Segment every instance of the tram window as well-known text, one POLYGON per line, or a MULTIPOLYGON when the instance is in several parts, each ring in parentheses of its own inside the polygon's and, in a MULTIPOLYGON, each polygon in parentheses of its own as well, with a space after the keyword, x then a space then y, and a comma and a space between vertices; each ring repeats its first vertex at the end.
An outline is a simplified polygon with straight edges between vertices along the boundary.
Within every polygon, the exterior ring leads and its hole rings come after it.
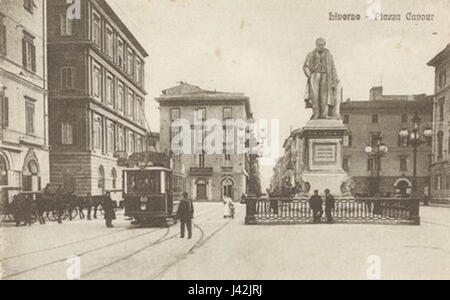
POLYGON ((158 171, 129 171, 127 174, 127 193, 161 193, 161 189, 160 172, 158 171))

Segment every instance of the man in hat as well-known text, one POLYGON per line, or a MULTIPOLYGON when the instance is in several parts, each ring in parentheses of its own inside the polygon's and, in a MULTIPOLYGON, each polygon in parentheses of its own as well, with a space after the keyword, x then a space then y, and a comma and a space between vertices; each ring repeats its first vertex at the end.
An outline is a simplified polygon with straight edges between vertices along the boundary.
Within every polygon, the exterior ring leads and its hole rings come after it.
POLYGON ((185 234, 185 229, 187 226, 188 234, 188 239, 192 239, 192 221, 194 214, 194 208, 192 200, 190 200, 188 195, 185 191, 183 194, 183 199, 180 203, 179 208, 178 206, 177 217, 179 218, 181 226, 181 238, 184 238, 185 234))

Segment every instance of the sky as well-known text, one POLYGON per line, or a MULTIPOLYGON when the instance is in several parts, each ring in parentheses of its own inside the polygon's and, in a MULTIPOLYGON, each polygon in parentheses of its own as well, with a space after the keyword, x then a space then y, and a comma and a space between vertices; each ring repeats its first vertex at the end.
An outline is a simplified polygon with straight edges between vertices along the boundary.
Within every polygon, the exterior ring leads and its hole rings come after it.
MULTIPOLYGON (((367 100, 370 87, 383 85, 386 94, 434 94, 434 70, 425 64, 450 42, 450 0, 444 0, 269 0, 106 0, 149 52, 149 57, 146 61, 146 86, 148 94, 146 104, 146 114, 152 131, 159 131, 159 115, 158 106, 154 99, 160 95, 161 91, 183 81, 211 90, 230 92, 241 92, 250 97, 255 119, 280 119, 280 146, 290 133, 290 129, 301 128, 311 116, 311 110, 305 110, 303 99, 306 83, 302 67, 308 53, 314 49, 317 37, 324 37, 327 41, 327 47, 333 54, 340 79, 344 89, 344 99, 367 100), (402 21, 369 21, 365 17, 371 1, 380 1, 381 12, 388 14, 401 14, 402 21), (364 20, 354 22, 329 20, 329 13, 360 14, 364 20), (408 12, 415 14, 434 14, 434 20, 422 22, 407 21, 405 17, 408 12)), ((262 166, 263 187, 268 187, 273 166, 262 166)))

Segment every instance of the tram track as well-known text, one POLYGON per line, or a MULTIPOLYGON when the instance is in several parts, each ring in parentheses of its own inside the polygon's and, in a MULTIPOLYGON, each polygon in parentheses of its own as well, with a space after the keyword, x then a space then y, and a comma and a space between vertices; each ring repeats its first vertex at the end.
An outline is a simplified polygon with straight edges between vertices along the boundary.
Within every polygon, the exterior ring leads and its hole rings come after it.
MULTIPOLYGON (((168 237, 170 229, 171 228, 167 228, 169 229, 164 236, 156 241, 144 246, 125 256, 117 259, 107 264, 85 273, 82 277, 85 278, 94 274, 100 271, 117 264, 143 252, 153 247, 161 244, 167 241, 172 240, 181 234, 178 232, 168 237)), ((203 240, 204 234, 203 230, 199 227, 197 225, 193 224, 196 228, 200 229, 201 235, 199 240, 203 240)), ((209 210, 197 216, 198 218, 211 211, 213 211, 209 210)), ((214 217, 207 219, 206 222, 216 218, 215 215, 214 217)), ((193 248, 188 252, 190 253, 193 248)))
POLYGON ((186 252, 173 261, 163 266, 159 272, 155 275, 150 278, 151 280, 155 280, 162 276, 173 267, 190 255, 194 253, 194 251, 202 247, 203 246, 213 237, 228 225, 234 219, 231 219, 226 222, 213 231, 210 235, 206 237, 205 232, 201 226, 195 223, 193 224, 195 228, 196 228, 200 231, 201 235, 200 237, 192 247, 186 252))
MULTIPOLYGON (((158 232, 162 230, 162 228, 157 228, 157 229, 149 231, 136 235, 117 241, 112 242, 102 246, 75 254, 75 256, 80 257, 112 247, 132 240, 158 232)), ((0 279, 4 280, 8 280, 15 277, 34 271, 56 264, 65 262, 67 260, 67 256, 63 258, 59 259, 23 270, 15 273, 4 276, 0 279)), ((127 256, 112 263, 108 264, 110 266, 119 262, 127 259, 151 247, 161 243, 167 240, 173 239, 178 233, 173 235, 169 238, 165 238, 169 233, 171 225, 169 226, 165 235, 156 242, 150 244, 145 246, 142 250, 139 249, 127 256)), ((209 209, 199 214, 197 217, 199 217, 206 214, 216 209, 209 209)), ((131 230, 128 228, 123 230, 115 232, 116 233, 124 231, 131 230)), ((65 247, 69 245, 66 244, 59 247, 57 249, 65 247)), ((37 252, 40 253, 45 252, 46 250, 37 252)), ((98 269, 105 269, 103 267, 98 269)), ((75 244, 73 242, 69 244, 75 244)), ((19 258, 20 256, 14 257, 19 258)), ((55 249, 51 249, 50 251, 55 249)), ((109 234, 112 235, 113 233, 109 234)))

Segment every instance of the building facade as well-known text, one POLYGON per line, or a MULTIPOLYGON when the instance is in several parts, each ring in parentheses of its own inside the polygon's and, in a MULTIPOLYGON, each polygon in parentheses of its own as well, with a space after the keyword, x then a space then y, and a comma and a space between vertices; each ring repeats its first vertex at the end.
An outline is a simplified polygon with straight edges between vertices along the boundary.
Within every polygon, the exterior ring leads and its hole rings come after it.
POLYGON ((43 0, 0 1, 0 199, 2 207, 16 193, 20 190, 27 191, 39 191, 49 180, 49 153, 47 111, 48 107, 47 88, 47 64, 46 31, 47 19, 46 8, 47 2, 43 0))
POLYGON ((122 188, 122 172, 117 163, 118 157, 123 157, 135 152, 142 152, 145 148, 147 134, 144 111, 145 103, 145 59, 148 55, 146 51, 107 3, 103 0, 80 1, 79 16, 73 20, 67 16, 68 6, 65 1, 50 1, 48 7, 49 95, 49 132, 51 148, 50 155, 50 175, 52 183, 61 184, 69 191, 73 191, 77 194, 84 195, 89 192, 94 195, 103 194, 107 190, 117 190, 122 188))
POLYGON ((432 202, 439 203, 450 204, 450 80, 448 80, 448 74, 450 74, 450 44, 427 64, 435 69, 435 95, 434 99, 433 146, 433 150, 431 171, 432 185, 431 194, 432 202))
MULTIPOLYGON (((245 154, 240 154, 235 150, 233 155, 226 151, 214 154, 206 154, 201 148, 199 152, 194 152, 194 144, 200 140, 200 148, 205 138, 206 132, 203 125, 206 120, 213 119, 218 120, 223 124, 228 120, 241 120, 246 121, 251 118, 251 111, 249 98, 242 94, 226 93, 208 91, 186 83, 180 83, 180 85, 163 91, 161 96, 156 99, 160 106, 161 115, 160 138, 160 147, 163 152, 172 152, 172 142, 178 132, 170 126, 177 120, 186 120, 190 124, 187 130, 193 130, 190 139, 192 152, 175 155, 175 163, 179 163, 185 171, 187 176, 187 191, 191 199, 199 201, 222 201, 225 196, 229 196, 235 200, 239 200, 242 194, 248 194, 251 180, 248 173, 257 168, 257 164, 252 163, 252 157, 245 154), (196 127, 194 119, 197 115, 201 120, 200 127, 196 127)), ((231 142, 224 131, 223 140, 224 145, 231 142)), ((234 134, 234 144, 236 147, 238 135, 234 134)), ((253 172, 254 176, 258 176, 258 171, 253 172)), ((222 134, 222 128, 219 129, 222 134)))
MULTIPOLYGON (((349 135, 344 138, 344 152, 343 167, 355 179, 356 187, 354 193, 362 195, 374 195, 378 187, 380 195, 391 196, 401 193, 411 194, 413 181, 413 149, 409 144, 408 138, 400 138, 400 131, 405 129, 410 131, 414 128, 412 120, 417 112, 421 118, 420 131, 424 140, 423 130, 432 128, 433 106, 433 98, 425 95, 384 95, 382 87, 371 88, 369 101, 347 101, 341 105, 341 113, 344 123, 349 130, 349 135), (388 147, 388 151, 378 164, 374 153, 367 154, 365 150, 366 146, 375 146, 380 135, 383 143, 388 147), (377 185, 378 169, 379 168, 379 180, 377 185)), ((417 171, 418 193, 428 196, 430 187, 430 165, 432 141, 430 137, 418 148, 417 171)))

